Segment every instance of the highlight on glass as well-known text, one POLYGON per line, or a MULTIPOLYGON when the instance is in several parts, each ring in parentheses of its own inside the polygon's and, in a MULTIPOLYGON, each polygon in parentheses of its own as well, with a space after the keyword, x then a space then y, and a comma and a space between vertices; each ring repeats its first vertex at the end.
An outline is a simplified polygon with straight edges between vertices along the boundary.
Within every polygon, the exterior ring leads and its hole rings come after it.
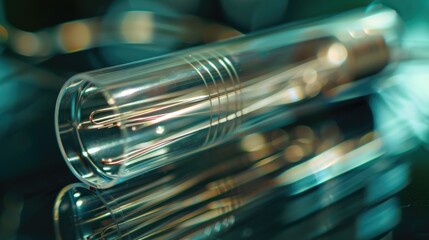
POLYGON ((381 70, 388 64, 391 53, 395 50, 400 30, 400 21, 395 11, 388 9, 381 9, 368 12, 361 10, 348 13, 319 22, 313 22, 307 25, 281 27, 255 34, 179 52, 148 60, 76 75, 67 82, 60 93, 56 108, 56 133, 63 156, 75 175, 85 183, 97 188, 106 188, 182 159, 195 153, 221 143, 246 132, 278 127, 279 123, 273 120, 275 116, 319 96, 331 96, 352 81, 381 70))

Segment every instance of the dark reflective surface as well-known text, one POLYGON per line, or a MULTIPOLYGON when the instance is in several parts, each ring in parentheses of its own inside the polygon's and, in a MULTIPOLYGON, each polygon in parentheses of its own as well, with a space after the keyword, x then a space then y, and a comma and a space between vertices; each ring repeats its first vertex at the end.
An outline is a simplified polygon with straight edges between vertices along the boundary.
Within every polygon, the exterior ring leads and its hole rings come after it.
MULTIPOLYGON (((56 197, 62 187, 77 181, 69 171, 60 156, 54 134, 54 105, 59 89, 67 78, 76 73, 158 55, 188 45, 169 40, 162 47, 150 45, 123 45, 95 48, 72 53, 64 53, 46 58, 29 58, 15 52, 16 48, 1 46, 0 69, 0 164, 0 239, 54 239, 53 208, 56 197)), ((354 181, 349 175, 328 182, 310 191, 284 201, 275 201, 264 209, 259 209, 237 221, 224 236, 231 239, 244 238, 262 239, 267 236, 265 230, 270 228, 280 230, 270 232, 272 239, 276 231, 278 239, 318 236, 322 239, 350 239, 354 237, 383 239, 426 239, 429 235, 429 192, 427 188, 429 167, 426 147, 421 147, 396 162, 390 170, 372 175, 374 179, 367 179, 367 186, 323 206, 314 203, 324 199, 329 202, 334 193, 338 195, 335 190, 354 181), (409 165, 410 171, 410 184, 395 197, 395 191, 388 191, 383 195, 377 195, 380 189, 388 190, 389 183, 400 182, 394 175, 409 165), (371 203, 363 201, 368 198, 374 199, 371 203)), ((329 1, 319 7, 308 7, 312 4, 320 5, 317 1, 289 1, 287 5, 273 1, 262 1, 264 8, 257 4, 248 11, 231 1, 188 1, 161 1, 167 4, 157 4, 153 1, 130 1, 137 3, 128 5, 135 10, 149 10, 175 16, 187 13, 214 20, 242 31, 249 31, 307 17, 315 17, 367 4, 370 1, 349 1, 345 3, 329 1)), ((99 16, 115 11, 104 1, 28 1, 4 0, 4 7, 6 14, 0 13, 1 25, 5 16, 9 23, 19 29, 32 32, 47 28, 54 29, 55 25, 68 21, 99 16)), ((362 114, 358 116, 344 116, 342 122, 354 130, 360 121, 372 124, 366 101, 352 101, 344 107, 362 114)), ((416 11, 425 13, 426 6, 418 0, 405 3, 397 1, 383 1, 398 7, 406 20, 415 21, 416 11)), ((299 164, 307 145, 288 146, 289 158, 299 164)), ((421 35, 409 45, 426 40, 424 26, 416 31, 421 35)), ((316 119, 328 119, 339 110, 335 108, 330 116, 318 112, 316 119)), ((271 145, 286 148, 282 140, 277 140, 271 145)), ((410 114, 404 111, 395 111, 405 120, 410 114)), ((427 83, 413 89, 417 91, 424 91, 427 83)), ((6 36, 4 29, 0 27, 0 40, 6 36)), ((263 149, 253 157, 259 158, 265 155, 263 149)), ((403 129, 401 124, 388 130, 403 129)), ((363 85, 363 92, 373 92, 363 85)), ((253 143, 260 141, 257 137, 248 142, 253 143)), ((408 82, 412 75, 409 71, 406 76, 408 82)), ((228 156, 234 151, 227 151, 223 156, 228 156)), ((278 139, 279 133, 275 133, 273 139, 278 139)), ((424 16, 419 21, 428 21, 424 16)), ((325 130, 331 137, 332 131, 325 130)), ((27 37, 26 44, 32 41, 27 37)), ((251 143, 247 148, 252 149, 251 143)))

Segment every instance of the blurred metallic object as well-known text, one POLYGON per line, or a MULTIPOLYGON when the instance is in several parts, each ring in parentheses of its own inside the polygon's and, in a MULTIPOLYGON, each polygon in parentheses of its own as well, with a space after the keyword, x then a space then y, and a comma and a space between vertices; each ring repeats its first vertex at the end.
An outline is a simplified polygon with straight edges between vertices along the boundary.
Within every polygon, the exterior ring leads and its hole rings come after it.
POLYGON ((429 105, 429 75, 428 71, 429 59, 429 16, 427 13, 429 6, 429 1, 413 0, 406 3, 386 0, 382 1, 398 7, 398 10, 406 16, 406 22, 404 22, 404 31, 401 45, 403 46, 398 58, 400 61, 392 67, 390 73, 379 76, 379 79, 375 85, 375 93, 372 98, 372 107, 375 113, 375 123, 381 135, 395 135, 395 137, 386 138, 386 144, 392 152, 399 152, 411 146, 420 144, 426 147, 429 147, 429 111, 427 106, 429 105), (409 138, 406 145, 399 139, 405 139, 409 138))
POLYGON ((400 63, 390 75, 382 77, 382 81, 377 86, 377 93, 372 98, 372 107, 376 113, 375 121, 380 134, 385 135, 395 135, 395 137, 386 138, 386 144, 392 152, 398 152, 408 145, 414 145, 419 143, 429 147, 429 111, 427 106, 429 105, 429 85, 428 81, 429 77, 428 71, 429 59, 412 59, 400 63), (405 147, 401 139, 409 139, 409 143, 405 147))
POLYGON ((5 22, 0 22, 0 44, 5 44, 18 54, 29 57, 47 57, 58 54, 70 53, 100 47, 111 46, 123 44, 131 44, 148 45, 175 50, 186 46, 210 42, 230 37, 239 35, 239 32, 231 28, 218 24, 205 21, 200 18, 193 16, 164 16, 154 12, 144 11, 128 11, 116 13, 113 15, 78 20, 61 24, 57 26, 35 32, 24 31, 13 27, 5 22))
MULTIPOLYGON (((238 141, 220 146, 180 162, 153 171, 145 176, 108 189, 94 190, 82 184, 71 185, 63 189, 57 199, 54 212, 57 239, 283 239, 287 236, 294 239, 311 239, 321 236, 340 236, 344 234, 359 239, 371 239, 389 230, 399 222, 399 210, 396 200, 390 198, 408 183, 408 164, 384 153, 382 141, 368 126, 364 126, 365 118, 355 122, 352 126, 344 127, 345 120, 326 120, 307 125, 300 125, 249 135, 238 141)), ((342 116, 363 116, 360 112, 342 112, 336 114, 342 116)))
POLYGON ((105 188, 125 180, 147 172, 234 137, 246 131, 261 130, 262 126, 270 128, 284 124, 294 117, 293 110, 298 104, 321 94, 332 96, 355 79, 381 70, 389 61, 389 54, 396 46, 400 21, 393 10, 383 9, 370 14, 357 11, 318 23, 290 29, 280 28, 249 36, 172 54, 147 61, 76 75, 67 82, 59 95, 56 111, 56 130, 60 148, 67 163, 77 177, 84 182, 98 188, 105 188))

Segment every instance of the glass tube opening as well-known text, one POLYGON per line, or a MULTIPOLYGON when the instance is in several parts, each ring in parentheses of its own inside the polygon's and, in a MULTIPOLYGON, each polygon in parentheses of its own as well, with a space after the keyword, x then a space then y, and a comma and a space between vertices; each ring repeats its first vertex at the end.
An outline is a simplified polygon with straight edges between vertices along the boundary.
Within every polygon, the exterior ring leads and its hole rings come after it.
POLYGON ((110 116, 118 114, 114 101, 106 91, 87 76, 78 75, 67 82, 60 93, 57 101, 55 117, 55 123, 57 138, 61 151, 66 162, 76 177, 86 184, 99 188, 106 188, 115 185, 116 181, 121 170, 122 164, 109 164, 109 160, 124 153, 126 147, 124 141, 126 133, 122 129, 120 120, 115 125, 99 127, 103 120, 103 116, 110 116), (98 110, 103 108, 103 112, 98 110))
POLYGON ((59 193, 54 206, 54 225, 56 237, 58 239, 66 240, 83 239, 117 239, 121 236, 114 216, 101 197, 83 185, 81 184, 73 184, 66 187, 59 193))

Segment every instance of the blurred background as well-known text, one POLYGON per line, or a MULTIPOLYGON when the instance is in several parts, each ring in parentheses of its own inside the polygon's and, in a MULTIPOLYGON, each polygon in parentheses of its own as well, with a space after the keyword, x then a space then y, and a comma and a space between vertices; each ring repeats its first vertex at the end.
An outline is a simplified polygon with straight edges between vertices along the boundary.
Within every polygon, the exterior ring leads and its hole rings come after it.
MULTIPOLYGON (((52 211, 56 196, 62 187, 77 180, 68 169, 59 151, 54 132, 54 110, 56 98, 63 83, 74 74, 81 72, 153 57, 181 49, 217 41, 283 24, 328 16, 355 8, 363 7, 380 2, 396 9, 405 21, 406 36, 403 44, 417 50, 423 60, 427 55, 425 46, 429 30, 429 6, 427 1, 412 0, 406 1, 396 0, 383 1, 355 0, 345 1, 327 0, 322 2, 315 0, 156 0, 94 0, 90 1, 80 0, 0 0, 0 194, 0 239, 54 239, 52 211)), ((399 193, 400 220, 393 229, 376 238, 395 239, 429 239, 429 162, 425 144, 428 121, 424 103, 427 99, 423 92, 429 88, 423 78, 414 86, 398 84, 380 99, 391 95, 412 103, 404 107, 418 115, 409 126, 413 135, 423 143, 411 154, 405 157, 411 163, 409 185, 399 193)), ((344 107, 359 115, 345 114, 343 122, 351 122, 351 130, 365 124, 372 126, 374 119, 368 108, 369 97, 365 96, 344 107)), ((405 67, 397 74, 406 78, 425 73, 427 67, 424 63, 417 67, 405 67)), ((405 129, 404 111, 397 104, 389 117, 400 119, 394 127, 405 129)), ((334 110, 328 114, 318 114, 318 118, 330 120, 341 110, 334 110)))

